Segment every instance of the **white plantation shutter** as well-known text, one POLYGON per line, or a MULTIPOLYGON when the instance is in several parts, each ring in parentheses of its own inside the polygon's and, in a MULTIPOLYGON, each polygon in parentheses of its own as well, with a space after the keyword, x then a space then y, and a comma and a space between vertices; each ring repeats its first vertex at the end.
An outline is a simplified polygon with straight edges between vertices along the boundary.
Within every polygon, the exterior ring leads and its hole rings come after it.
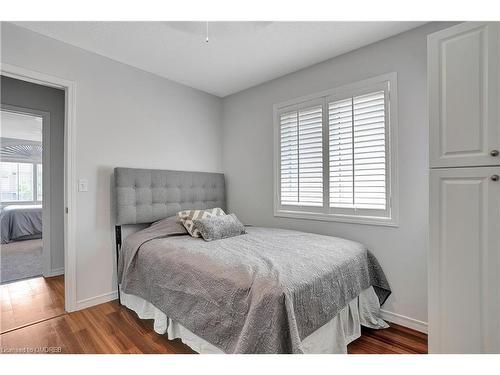
POLYGON ((280 133, 281 173, 281 204, 286 205, 298 204, 298 125, 297 112, 291 112, 280 115, 280 133))
POLYGON ((377 91, 370 93, 328 103, 329 116, 330 168, 330 207, 345 208, 386 210, 387 202, 386 179, 386 144, 385 91, 377 91))
POLYGON ((354 173, 355 177, 354 186, 354 203, 356 208, 365 209, 374 209, 385 210, 387 202, 386 187, 386 133, 385 110, 385 96, 384 91, 380 91, 353 98, 354 107, 354 173))
POLYGON ((396 226, 398 218, 397 179, 397 121, 397 78, 395 72, 342 87, 275 105, 275 144, 276 150, 274 215, 279 216, 396 226))
POLYGON ((334 102, 328 104, 329 116, 329 139, 330 145, 329 149, 330 177, 330 207, 352 207, 354 195, 353 186, 353 146, 352 107, 352 98, 347 99, 334 102))
POLYGON ((318 105, 287 112, 280 115, 280 153, 281 157, 280 164, 280 181, 281 205, 312 206, 323 207, 323 172, 322 105, 318 105))

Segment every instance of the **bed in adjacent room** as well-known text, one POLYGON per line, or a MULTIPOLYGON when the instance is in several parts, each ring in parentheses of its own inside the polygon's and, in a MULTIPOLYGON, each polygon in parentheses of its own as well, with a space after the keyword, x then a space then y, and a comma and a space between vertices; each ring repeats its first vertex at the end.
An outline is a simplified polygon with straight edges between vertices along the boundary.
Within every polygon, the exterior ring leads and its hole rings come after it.
POLYGON ((0 221, 1 243, 6 244, 12 241, 30 239, 37 239, 42 237, 42 205, 8 205, 3 207, 0 214, 0 221))
POLYGON ((361 335, 361 325, 373 328, 386 328, 387 324, 380 318, 380 306, 390 294, 390 289, 382 269, 373 255, 361 244, 341 238, 273 228, 245 227, 241 234, 212 241, 192 237, 186 227, 181 224, 176 214, 183 210, 203 210, 219 207, 225 210, 225 193, 223 174, 208 173, 115 168, 117 225, 153 223, 150 227, 128 236, 121 247, 119 258, 120 301, 144 319, 154 319, 154 330, 160 334, 167 333, 170 339, 179 338, 197 352, 204 353, 345 353, 348 344, 361 335))

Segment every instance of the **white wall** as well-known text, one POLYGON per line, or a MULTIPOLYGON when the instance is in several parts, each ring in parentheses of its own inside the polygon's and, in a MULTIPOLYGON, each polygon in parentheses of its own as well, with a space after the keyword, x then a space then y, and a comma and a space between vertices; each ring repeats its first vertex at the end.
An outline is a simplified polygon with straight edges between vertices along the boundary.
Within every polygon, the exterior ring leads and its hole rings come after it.
POLYGON ((445 24, 428 24, 421 27, 244 91, 223 99, 223 168, 226 175, 229 207, 246 224, 281 227, 343 237, 359 241, 367 245, 374 253, 384 268, 392 288, 393 293, 383 308, 391 312, 422 322, 427 322, 427 253, 428 219, 428 130, 426 106, 426 35, 448 25, 445 24), (398 228, 273 217, 273 123, 272 110, 273 104, 389 72, 398 72, 399 118, 399 148, 400 224, 398 228))
POLYGON ((116 289, 116 280, 114 250, 114 219, 111 190, 113 168, 117 166, 221 172, 221 100, 213 96, 29 31, 7 23, 2 23, 1 48, 1 62, 10 64, 71 80, 76 82, 76 178, 87 178, 89 182, 89 192, 77 193, 77 232, 76 243, 77 275, 77 301, 84 301, 90 298, 108 294, 116 289))

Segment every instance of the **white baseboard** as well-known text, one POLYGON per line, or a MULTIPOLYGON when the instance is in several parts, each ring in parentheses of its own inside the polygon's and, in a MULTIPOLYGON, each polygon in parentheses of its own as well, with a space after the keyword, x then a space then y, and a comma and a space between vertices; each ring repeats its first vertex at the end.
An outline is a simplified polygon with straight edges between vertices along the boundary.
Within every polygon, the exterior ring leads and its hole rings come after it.
POLYGON ((382 309, 381 310, 381 315, 384 320, 415 330, 420 332, 427 333, 428 331, 428 323, 421 321, 401 315, 382 309))
POLYGON ((64 274, 64 267, 59 267, 61 268, 52 269, 48 274, 44 274, 44 277, 52 277, 62 275, 64 274))
POLYGON ((100 304, 108 302, 114 300, 118 298, 118 294, 116 290, 115 291, 109 292, 104 294, 89 298, 77 301, 76 304, 76 309, 74 310, 79 310, 94 306, 100 304))

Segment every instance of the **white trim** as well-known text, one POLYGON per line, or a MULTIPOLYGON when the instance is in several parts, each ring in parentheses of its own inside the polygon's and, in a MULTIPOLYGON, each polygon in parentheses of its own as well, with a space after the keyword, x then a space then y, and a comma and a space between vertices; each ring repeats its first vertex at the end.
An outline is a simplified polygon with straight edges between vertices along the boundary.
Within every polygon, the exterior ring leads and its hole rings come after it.
MULTIPOLYGON (((273 105, 273 128, 274 140, 273 144, 274 154, 274 175, 273 212, 275 217, 283 217, 362 224, 398 227, 399 223, 398 142, 398 97, 397 72, 392 72, 317 93, 290 100, 273 105), (387 134, 388 143, 387 162, 388 178, 390 179, 388 185, 388 206, 384 212, 389 216, 370 216, 370 210, 357 210, 362 214, 358 215, 347 212, 333 212, 329 205, 329 199, 325 201, 325 197, 328 197, 328 193, 324 192, 324 202, 322 207, 290 206, 280 206, 280 155, 279 150, 280 140, 279 117, 281 113, 299 108, 310 103, 322 100, 326 103, 326 99, 335 98, 339 99, 345 96, 359 95, 360 90, 367 90, 384 84, 388 106, 385 111, 388 115, 387 134)), ((329 174, 323 171, 324 184, 329 174)), ((326 156, 324 154, 323 165, 329 165, 325 161, 326 156)), ((324 125, 326 113, 323 109, 324 125)), ((326 141, 324 136, 324 145, 326 141)))
POLYGON ((64 267, 60 267, 60 268, 53 269, 46 273, 46 275, 44 271, 44 277, 52 277, 62 275, 64 274, 64 267))
POLYGON ((114 291, 106 293, 93 297, 77 301, 76 304, 76 310, 80 310, 83 309, 104 303, 115 300, 118 298, 118 294, 117 290, 114 290, 114 291))
POLYGON ((359 224, 368 225, 398 227, 398 223, 392 218, 388 218, 365 216, 358 216, 334 214, 326 214, 322 212, 317 212, 297 211, 280 209, 280 210, 274 212, 274 216, 298 219, 303 219, 323 221, 327 221, 359 224))
POLYGON ((398 314, 382 309, 380 309, 381 315, 382 318, 387 321, 396 324, 427 334, 428 330, 428 323, 398 314))
POLYGON ((65 90, 65 139, 64 143, 65 163, 65 182, 64 193, 65 207, 69 210, 65 217, 64 233, 65 281, 65 310, 69 312, 73 311, 77 308, 76 293, 76 254, 75 245, 76 223, 76 183, 75 179, 76 145, 75 99, 76 91, 76 82, 21 67, 3 63, 0 64, 0 74, 10 77, 21 80, 46 86, 60 88, 65 90))
POLYGON ((300 103, 316 99, 320 97, 333 96, 341 96, 348 95, 352 92, 358 89, 373 85, 385 81, 392 81, 397 79, 397 72, 390 72, 392 73, 387 73, 353 83, 344 85, 331 89, 326 90, 316 93, 307 95, 297 98, 275 104, 274 103, 273 109, 280 110, 286 107, 300 104, 300 103))

